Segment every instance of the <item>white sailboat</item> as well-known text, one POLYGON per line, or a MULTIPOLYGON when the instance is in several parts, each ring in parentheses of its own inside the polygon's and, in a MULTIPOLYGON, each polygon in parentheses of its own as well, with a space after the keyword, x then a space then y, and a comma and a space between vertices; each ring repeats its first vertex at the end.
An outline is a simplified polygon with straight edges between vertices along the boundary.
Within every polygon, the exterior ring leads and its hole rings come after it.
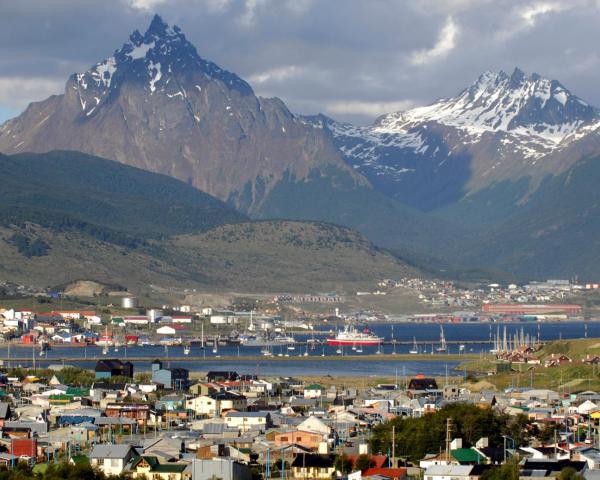
POLYGON ((435 349, 436 352, 441 353, 447 352, 447 345, 444 333, 444 331, 443 327, 440 323, 440 346, 435 349))
POLYGON ((419 349, 416 341, 416 337, 413 337, 413 347, 409 350, 409 354, 419 354, 419 349))

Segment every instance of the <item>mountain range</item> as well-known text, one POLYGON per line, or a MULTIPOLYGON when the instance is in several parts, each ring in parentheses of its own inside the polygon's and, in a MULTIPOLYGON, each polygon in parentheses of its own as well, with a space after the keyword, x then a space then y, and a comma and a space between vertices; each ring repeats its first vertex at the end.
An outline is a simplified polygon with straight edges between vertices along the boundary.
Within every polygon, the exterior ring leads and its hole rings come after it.
POLYGON ((280 99, 257 97, 248 82, 202 58, 180 29, 155 16, 145 34, 135 31, 122 47, 84 72, 71 75, 63 93, 29 105, 24 113, 0 126, 0 151, 9 154, 71 150, 98 156, 177 179, 224 202, 234 223, 237 215, 260 219, 272 218, 323 221, 358 229, 376 243, 411 261, 439 268, 492 269, 525 278, 560 275, 592 278, 600 274, 595 237, 599 231, 596 214, 597 159, 600 155, 600 111, 569 91, 562 83, 516 69, 511 74, 486 72, 455 97, 437 100, 428 106, 383 115, 368 127, 338 122, 323 115, 303 116, 291 113, 280 99))

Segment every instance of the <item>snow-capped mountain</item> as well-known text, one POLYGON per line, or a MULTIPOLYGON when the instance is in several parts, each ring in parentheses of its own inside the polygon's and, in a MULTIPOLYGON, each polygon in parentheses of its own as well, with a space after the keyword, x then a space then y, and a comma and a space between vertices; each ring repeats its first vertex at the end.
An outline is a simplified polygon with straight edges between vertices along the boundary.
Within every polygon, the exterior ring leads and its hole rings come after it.
POLYGON ((381 116, 372 126, 358 127, 325 119, 340 149, 349 163, 386 192, 418 208, 430 209, 460 198, 466 193, 495 181, 510 179, 529 170, 545 173, 544 163, 557 167, 553 162, 543 162, 545 158, 555 155, 600 126, 600 112, 573 94, 556 80, 548 80, 536 74, 527 76, 518 68, 511 74, 485 72, 470 86, 455 97, 439 100, 428 106, 381 116), (436 183, 438 190, 431 190, 431 183, 436 183), (455 178, 454 182, 445 181, 448 177, 455 178))
POLYGON ((77 92, 83 113, 87 116, 92 115, 99 105, 110 98, 111 94, 119 91, 119 86, 133 77, 138 78, 142 88, 150 94, 162 93, 172 97, 183 96, 185 91, 181 89, 178 79, 181 75, 203 73, 207 81, 216 80, 245 95, 252 95, 253 91, 249 85, 235 74, 222 69, 215 64, 200 57, 194 47, 177 26, 170 27, 159 16, 155 16, 145 34, 134 31, 127 42, 111 56, 98 63, 85 72, 74 74, 70 80, 70 87, 77 92))
POLYGON ((5 153, 42 152, 59 149, 81 151, 178 178, 247 212, 256 212, 275 186, 284 179, 303 180, 310 174, 326 168, 343 173, 358 185, 367 185, 367 181, 346 164, 329 135, 290 112, 281 100, 256 97, 251 87, 239 77, 202 58, 178 27, 168 25, 156 15, 144 35, 136 30, 121 48, 83 73, 75 73, 68 79, 64 93, 30 105, 24 113, 0 126, 0 151, 5 153))

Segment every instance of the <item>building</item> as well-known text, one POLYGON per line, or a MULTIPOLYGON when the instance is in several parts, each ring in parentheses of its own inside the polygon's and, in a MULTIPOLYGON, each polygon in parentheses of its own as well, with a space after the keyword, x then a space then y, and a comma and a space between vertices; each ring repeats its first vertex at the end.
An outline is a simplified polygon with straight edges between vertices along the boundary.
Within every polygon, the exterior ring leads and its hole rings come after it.
POLYGON ((126 418, 134 420, 141 426, 145 425, 148 421, 150 412, 150 406, 146 404, 118 403, 111 403, 106 406, 105 413, 106 417, 111 417, 126 418))
POLYGON ((245 412, 229 411, 224 416, 226 425, 231 428, 235 428, 243 433, 251 430, 255 430, 263 432, 272 426, 270 413, 266 412, 245 412))
POLYGON ((133 364, 127 361, 123 362, 118 359, 102 359, 97 362, 95 369, 95 375, 96 379, 106 378, 110 378, 114 376, 120 376, 133 378, 133 364))
POLYGON ((486 313, 494 314, 517 315, 529 315, 558 313, 569 314, 582 314, 582 306, 573 304, 548 304, 544 305, 540 304, 484 304, 482 310, 486 313))
POLYGON ((131 469, 132 478, 138 478, 138 477, 155 480, 182 480, 185 471, 188 465, 185 463, 159 463, 157 456, 144 456, 146 455, 134 458, 131 469))
POLYGON ((332 479, 335 472, 334 462, 335 456, 333 455, 302 454, 295 457, 291 465, 293 478, 328 479, 332 479))
POLYGON ((129 445, 121 444, 116 445, 110 444, 96 444, 89 455, 90 464, 98 469, 108 476, 113 475, 119 475, 123 472, 130 461, 135 455, 133 447, 129 445))
POLYGON ((304 398, 308 398, 312 399, 321 397, 323 392, 323 387, 320 385, 316 384, 312 384, 304 388, 304 398))
POLYGON ((284 431, 275 432, 272 436, 273 441, 275 446, 278 448, 289 445, 299 445, 309 450, 316 451, 318 450, 321 443, 327 441, 327 437, 322 434, 298 430, 288 430, 284 431))
POLYGON ((163 385, 163 387, 175 390, 186 390, 189 386, 189 372, 187 369, 178 367, 174 368, 163 368, 163 363, 159 360, 154 360, 151 367, 152 377, 152 382, 158 384, 163 385))
POLYGON ((247 408, 247 398, 243 395, 228 391, 212 392, 208 395, 201 395, 197 397, 186 400, 186 408, 193 411, 197 416, 218 417, 224 412, 231 410, 240 411, 245 411, 247 408))
POLYGON ((191 474, 191 479, 196 480, 210 480, 214 479, 229 480, 252 480, 252 474, 249 466, 229 458, 215 458, 213 459, 193 459, 190 466, 191 474))

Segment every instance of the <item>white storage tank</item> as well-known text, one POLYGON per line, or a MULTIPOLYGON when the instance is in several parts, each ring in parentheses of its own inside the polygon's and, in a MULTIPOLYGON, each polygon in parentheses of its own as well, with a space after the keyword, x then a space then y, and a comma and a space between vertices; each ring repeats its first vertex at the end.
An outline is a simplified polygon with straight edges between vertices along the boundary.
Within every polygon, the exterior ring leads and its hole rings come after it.
POLYGON ((138 302, 137 298, 127 296, 129 297, 123 297, 122 300, 122 307, 128 309, 130 309, 137 308, 138 304, 138 302))

